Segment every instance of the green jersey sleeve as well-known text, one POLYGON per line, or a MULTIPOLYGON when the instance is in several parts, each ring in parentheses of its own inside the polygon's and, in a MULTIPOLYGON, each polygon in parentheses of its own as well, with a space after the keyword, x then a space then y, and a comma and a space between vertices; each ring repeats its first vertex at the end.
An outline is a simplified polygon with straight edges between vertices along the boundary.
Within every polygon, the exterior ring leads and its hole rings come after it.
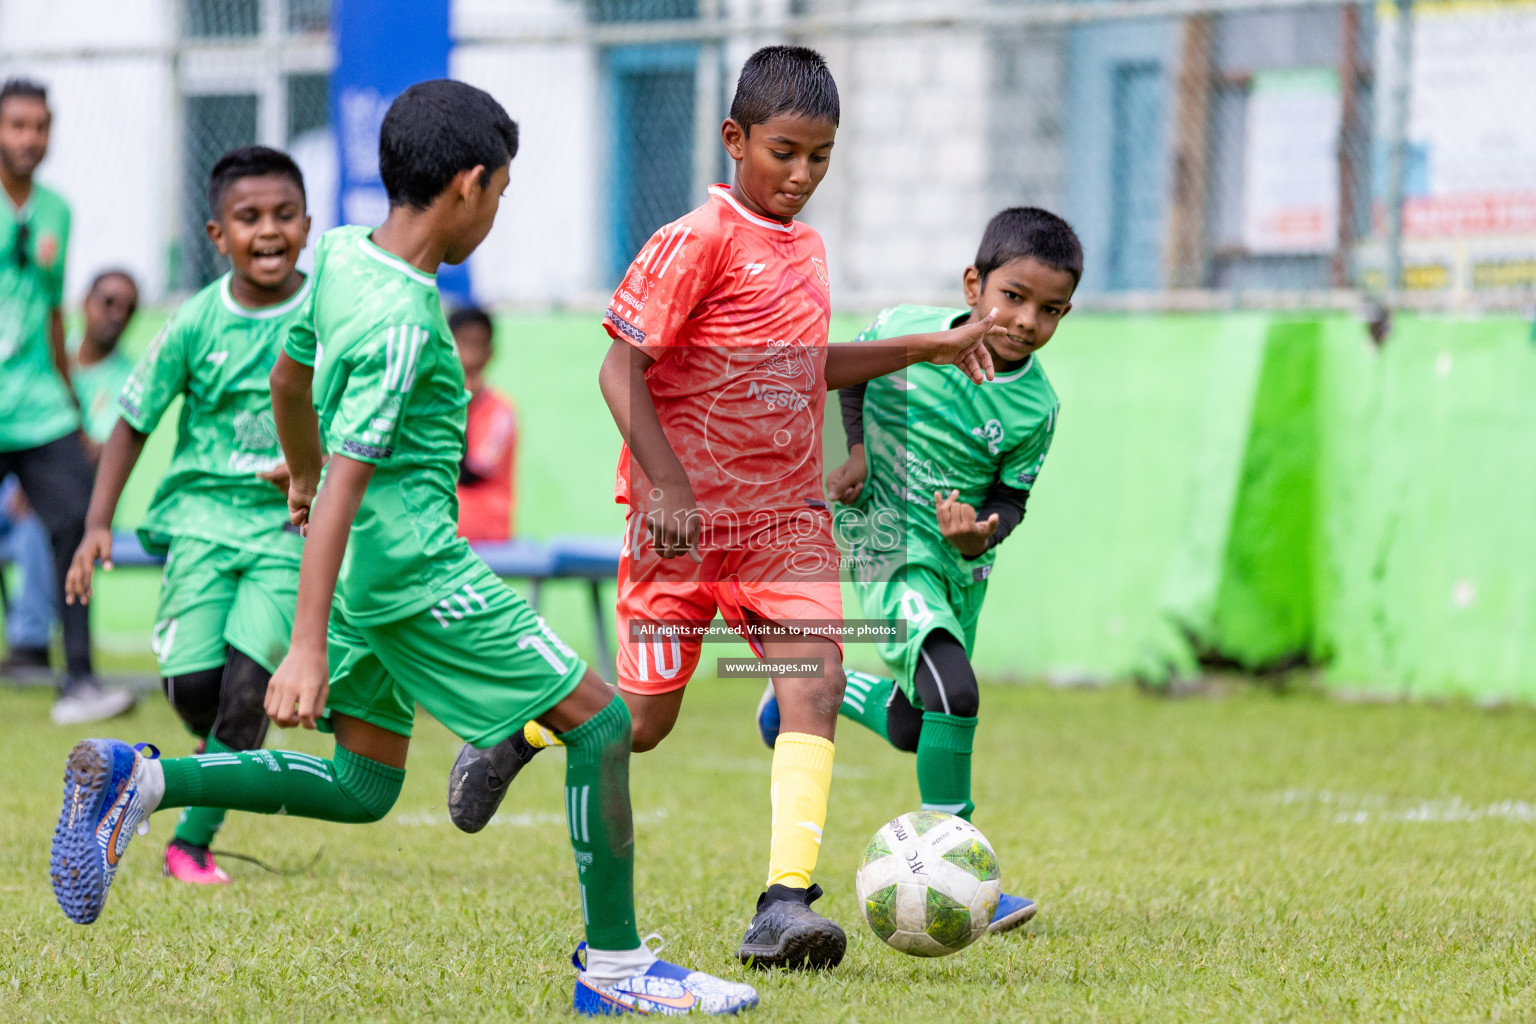
POLYGON ((347 376, 336 414, 330 426, 329 434, 336 452, 354 460, 378 464, 388 460, 393 453, 403 424, 405 397, 414 385, 421 353, 432 332, 428 327, 416 325, 398 325, 377 329, 340 355, 347 376))
POLYGON ((1059 403, 1031 434, 1006 454, 999 468, 999 481, 1007 486, 1025 490, 1032 489, 1042 469, 1054 436, 1054 430, 1059 410, 1059 403))
POLYGON ((151 344, 128 377, 117 401, 126 422, 144 435, 152 432, 171 403, 186 391, 190 376, 187 357, 186 334, 178 318, 173 317, 151 344))
POLYGON ((314 288, 311 293, 300 315, 294 319, 283 342, 283 352, 296 362, 312 368, 316 365, 318 353, 318 345, 313 316, 314 288))

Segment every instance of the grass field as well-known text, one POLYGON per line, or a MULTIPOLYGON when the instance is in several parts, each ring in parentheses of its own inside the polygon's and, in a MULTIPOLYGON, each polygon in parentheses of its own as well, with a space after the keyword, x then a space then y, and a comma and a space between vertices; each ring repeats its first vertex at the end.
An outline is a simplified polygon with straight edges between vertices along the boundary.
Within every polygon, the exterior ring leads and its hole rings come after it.
MULTIPOLYGON (((1091 691, 988 686, 977 748, 977 821, 999 850, 1007 886, 1038 898, 1044 910, 1024 934, 988 940, 956 957, 921 962, 887 950, 861 922, 851 889, 858 850, 881 821, 918 804, 909 761, 850 726, 842 732, 821 872, 825 911, 849 927, 851 951, 830 975, 755 977, 763 999, 753 1021, 1177 1020, 1530 1020, 1536 1013, 1536 769, 1531 713, 1417 705, 1348 705, 1237 686, 1218 698, 1155 699, 1122 687, 1091 691)), ((495 826, 474 837, 455 832, 442 809, 446 771, 458 744, 431 720, 420 721, 404 793, 384 823, 357 827, 234 815, 218 844, 292 866, 324 852, 310 872, 283 878, 231 861, 235 885, 214 893, 178 887, 160 877, 158 854, 175 821, 165 813, 130 851, 102 919, 87 929, 67 923, 53 902, 46 867, 65 751, 84 732, 50 726, 45 692, 0 690, 5 773, 0 802, 0 1019, 15 1021, 557 1019, 568 1014, 571 977, 565 958, 579 936, 559 792, 560 755, 545 755, 525 773, 495 826)), ((757 692, 745 684, 700 680, 669 744, 633 763, 641 927, 666 937, 668 957, 736 978, 746 973, 732 959, 764 869, 768 757, 749 724, 757 692)), ((154 698, 108 731, 181 752, 189 744, 161 700, 154 698)), ((287 731, 270 742, 324 753, 327 740, 287 731)))

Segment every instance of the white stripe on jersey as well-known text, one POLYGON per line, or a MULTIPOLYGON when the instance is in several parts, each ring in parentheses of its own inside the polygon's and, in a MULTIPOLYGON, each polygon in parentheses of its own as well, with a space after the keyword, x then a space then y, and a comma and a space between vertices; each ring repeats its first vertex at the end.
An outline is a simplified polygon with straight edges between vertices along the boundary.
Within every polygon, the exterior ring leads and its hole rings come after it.
POLYGON ((677 254, 686 238, 691 232, 691 228, 685 227, 675 235, 675 241, 665 262, 655 275, 659 278, 664 276, 677 254))
POLYGON ((386 331, 385 338, 386 357, 384 386, 386 390, 393 390, 394 386, 395 369, 397 362, 395 343, 396 327, 391 327, 386 331))
POLYGON ((410 329, 410 343, 407 367, 403 384, 401 391, 409 391, 414 385, 419 365, 419 359, 427 338, 427 332, 425 328, 415 327, 410 329))
POLYGON ((658 232, 658 239, 648 252, 644 251, 638 256, 636 262, 640 264, 643 271, 649 272, 658 255, 664 249, 669 236, 667 227, 663 227, 658 232))
POLYGON ((403 325, 389 328, 385 337, 386 357, 385 390, 407 392, 414 384, 419 366, 419 357, 429 334, 424 328, 403 325))

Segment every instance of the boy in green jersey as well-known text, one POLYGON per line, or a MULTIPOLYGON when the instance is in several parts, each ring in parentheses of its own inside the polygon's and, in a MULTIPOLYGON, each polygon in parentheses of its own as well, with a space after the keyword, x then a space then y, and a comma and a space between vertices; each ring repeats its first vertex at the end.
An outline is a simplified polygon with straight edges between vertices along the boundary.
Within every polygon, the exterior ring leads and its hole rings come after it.
MULTIPOLYGON (((914 306, 886 308, 857 339, 867 341, 950 328, 978 320, 990 309, 1008 334, 985 338, 996 371, 994 379, 977 385, 951 367, 923 364, 840 392, 851 457, 828 477, 828 495, 842 504, 838 525, 850 542, 853 583, 866 617, 907 622, 906 638, 877 648, 895 679, 849 670, 840 713, 877 733, 901 751, 915 752, 922 807, 971 818, 971 747, 979 708, 978 686, 969 658, 996 548, 1019 523, 1053 437, 1059 402, 1035 354, 1051 340, 1083 271, 1081 245, 1067 222, 1039 208, 1012 208, 989 222, 974 264, 964 271, 963 286, 968 310, 914 306)), ((1033 917, 1036 905, 1026 898, 1004 893, 990 927, 995 933, 1017 927, 1033 917)), ((779 712, 770 690, 759 709, 759 729, 771 747, 777 739, 779 712)))
POLYGON ((536 720, 560 734, 567 748, 565 798, 588 946, 573 998, 578 1012, 734 1012, 757 1002, 753 989, 660 961, 638 940, 633 901, 633 833, 628 781, 631 722, 624 703, 457 537, 455 488, 465 444, 466 381, 437 294, 438 266, 465 260, 490 231, 517 146, 517 127, 491 96, 460 81, 417 83, 395 99, 381 125, 380 173, 392 206, 382 227, 340 227, 321 238, 305 320, 292 331, 273 374, 273 411, 290 472, 289 513, 306 531, 292 644, 268 687, 265 710, 280 725, 324 726, 336 739, 333 759, 279 750, 154 760, 115 740, 85 740, 70 755, 52 863, 55 894, 70 919, 87 924, 98 916, 123 849, 143 816, 162 806, 212 806, 350 822, 378 821, 399 796, 417 701, 466 742, 491 746, 536 720), (321 440, 332 455, 321 473, 321 440))
MULTIPOLYGON (((233 269, 182 305, 133 369, 116 400, 121 415, 105 442, 82 540, 66 580, 66 601, 89 602, 95 562, 111 569, 113 520, 121 494, 148 438, 174 400, 182 399, 175 453, 138 532, 146 550, 167 557, 152 639, 166 695, 185 724, 214 755, 262 747, 268 723, 263 706, 268 680, 288 650, 303 542, 288 520, 286 469, 272 418, 269 376, 289 331, 302 317, 311 282, 295 268, 310 226, 301 171, 285 153, 257 146, 234 149, 214 164, 208 187, 208 236, 233 269)), ((225 816, 220 808, 189 808, 183 814, 163 860, 166 875, 193 884, 229 883, 208 849, 225 816)))
POLYGON ((133 361, 120 350, 119 343, 137 309, 138 285, 127 271, 114 269, 97 273, 83 302, 83 322, 81 332, 69 345, 71 382, 80 410, 87 453, 93 463, 99 463, 101 451, 120 415, 117 399, 133 368, 133 361))

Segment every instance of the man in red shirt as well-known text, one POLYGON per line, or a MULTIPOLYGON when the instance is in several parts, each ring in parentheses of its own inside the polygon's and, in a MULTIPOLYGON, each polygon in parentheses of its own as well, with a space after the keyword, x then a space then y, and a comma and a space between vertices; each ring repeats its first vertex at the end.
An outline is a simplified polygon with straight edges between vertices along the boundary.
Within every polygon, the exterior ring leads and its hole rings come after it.
POLYGON ((494 332, 492 320, 484 310, 473 306, 459 309, 448 320, 464 370, 467 390, 472 394, 467 410, 466 451, 461 463, 457 494, 459 505, 459 535, 473 541, 508 540, 512 533, 515 492, 514 478, 517 431, 516 409, 508 398, 485 384, 484 372, 494 353, 494 332))

